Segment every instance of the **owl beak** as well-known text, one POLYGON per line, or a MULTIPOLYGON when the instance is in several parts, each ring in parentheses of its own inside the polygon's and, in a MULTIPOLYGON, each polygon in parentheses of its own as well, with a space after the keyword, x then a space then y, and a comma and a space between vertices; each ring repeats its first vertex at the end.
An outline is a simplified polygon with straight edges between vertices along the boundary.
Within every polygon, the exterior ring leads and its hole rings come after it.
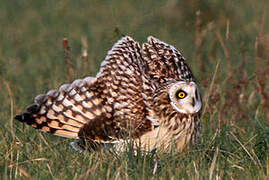
POLYGON ((202 103, 199 101, 192 101, 195 102, 193 107, 194 109, 194 113, 196 113, 200 111, 202 107, 202 103))
POLYGON ((193 97, 192 100, 191 104, 194 108, 195 106, 195 99, 193 97))

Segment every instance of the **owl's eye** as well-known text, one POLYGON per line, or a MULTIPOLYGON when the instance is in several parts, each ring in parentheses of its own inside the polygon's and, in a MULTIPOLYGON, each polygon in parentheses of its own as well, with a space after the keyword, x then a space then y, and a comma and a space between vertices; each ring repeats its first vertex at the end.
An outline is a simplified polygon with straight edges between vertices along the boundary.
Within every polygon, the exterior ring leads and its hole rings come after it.
POLYGON ((182 99, 186 97, 187 95, 188 94, 184 91, 182 90, 178 90, 180 91, 177 91, 176 96, 177 98, 182 99))

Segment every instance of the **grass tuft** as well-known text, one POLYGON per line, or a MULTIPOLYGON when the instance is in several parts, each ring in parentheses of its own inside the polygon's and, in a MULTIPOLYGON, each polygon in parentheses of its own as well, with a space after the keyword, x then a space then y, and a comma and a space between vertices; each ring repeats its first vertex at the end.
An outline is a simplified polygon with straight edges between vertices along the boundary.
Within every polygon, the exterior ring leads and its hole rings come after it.
POLYGON ((230 0, 217 2, 200 1, 190 0, 183 3, 179 1, 146 1, 142 3, 135 1, 83 1, 79 2, 70 0, 64 1, 14 1, 2 0, 0 8, 0 103, 0 179, 244 179, 269 179, 269 60, 268 50, 269 38, 269 29, 267 7, 268 2, 264 0, 258 1, 247 0, 243 2, 230 0), (70 140, 39 132, 27 126, 13 120, 14 115, 22 112, 27 105, 31 103, 36 95, 58 87, 62 84, 87 76, 95 76, 107 52, 122 35, 129 35, 141 43, 145 41, 147 36, 152 35, 178 48, 186 58, 197 79, 204 97, 204 105, 202 121, 202 137, 200 142, 182 153, 172 152, 165 154, 156 152, 146 153, 139 152, 135 155, 129 147, 125 152, 117 154, 106 151, 81 154, 75 151, 69 146, 70 140))

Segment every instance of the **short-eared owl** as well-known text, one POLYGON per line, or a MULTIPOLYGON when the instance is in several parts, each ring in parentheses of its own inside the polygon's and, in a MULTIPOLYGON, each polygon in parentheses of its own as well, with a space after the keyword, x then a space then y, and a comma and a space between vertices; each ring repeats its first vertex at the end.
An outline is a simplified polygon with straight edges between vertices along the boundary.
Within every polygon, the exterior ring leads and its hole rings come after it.
POLYGON ((99 145, 114 144, 116 148, 121 149, 124 140, 133 140, 143 150, 149 151, 156 148, 160 151, 166 152, 174 148, 180 151, 189 144, 195 142, 200 133, 200 114, 202 106, 202 102, 199 89, 196 84, 192 73, 181 53, 172 46, 165 43, 153 37, 148 37, 148 42, 143 44, 141 49, 139 44, 130 37, 126 36, 117 42, 108 53, 106 59, 102 62, 100 72, 94 77, 87 77, 83 79, 76 80, 70 84, 64 84, 57 90, 51 90, 46 94, 38 95, 35 99, 35 103, 27 107, 26 111, 14 118, 37 129, 57 135, 80 140, 72 145, 82 148, 84 142, 91 145, 95 144, 99 145))

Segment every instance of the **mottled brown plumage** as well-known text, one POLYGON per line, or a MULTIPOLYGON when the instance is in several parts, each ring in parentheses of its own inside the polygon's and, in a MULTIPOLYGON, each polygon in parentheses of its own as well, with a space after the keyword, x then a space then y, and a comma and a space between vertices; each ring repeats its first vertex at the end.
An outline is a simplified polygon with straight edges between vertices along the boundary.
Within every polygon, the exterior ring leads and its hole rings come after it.
MULTIPOLYGON (((52 90, 44 95, 38 95, 35 99, 35 103, 27 108, 25 112, 15 117, 18 120, 38 129, 60 136, 78 139, 94 144, 102 145, 103 144, 113 143, 118 151, 123 149, 125 140, 134 140, 139 147, 144 150, 151 150, 157 148, 161 151, 170 151, 173 143, 175 143, 177 149, 181 150, 192 141, 194 142, 199 134, 200 130, 200 123, 201 99, 199 90, 195 82, 191 71, 182 55, 172 46, 152 37, 148 37, 148 42, 143 44, 142 49, 138 43, 128 36, 123 38, 114 45, 101 65, 101 68, 96 77, 87 77, 83 79, 75 81, 71 84, 62 85, 58 90, 52 90)), ((83 141, 79 141, 75 146, 84 147, 83 141)))

